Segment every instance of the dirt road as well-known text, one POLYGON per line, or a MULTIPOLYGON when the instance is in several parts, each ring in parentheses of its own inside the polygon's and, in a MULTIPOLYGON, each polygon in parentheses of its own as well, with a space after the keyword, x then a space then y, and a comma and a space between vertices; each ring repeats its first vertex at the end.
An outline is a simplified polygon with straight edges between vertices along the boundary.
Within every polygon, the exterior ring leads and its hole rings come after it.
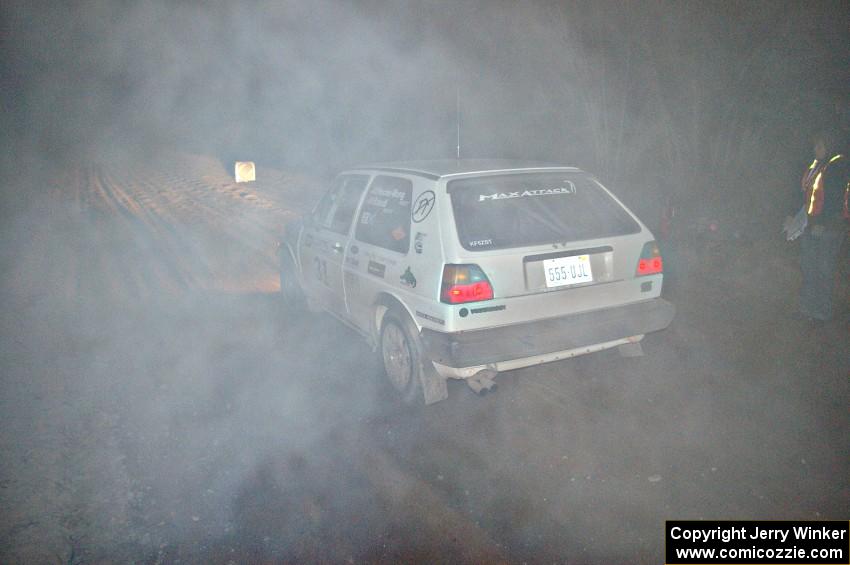
POLYGON ((848 432, 850 428, 850 337, 845 319, 817 329, 793 318, 797 278, 793 248, 760 241, 736 246, 734 253, 691 261, 671 294, 679 313, 670 330, 646 339, 644 358, 624 359, 611 352, 499 375, 497 394, 477 398, 461 383, 451 383, 449 400, 412 414, 386 403, 376 385, 379 372, 371 351, 354 335, 323 315, 291 319, 277 306, 274 241, 283 223, 316 199, 319 185, 310 179, 259 169, 257 183, 237 185, 215 159, 185 156, 154 164, 83 164, 72 167, 4 229, 4 305, 0 410, 0 562, 245 562, 249 561, 662 563, 664 519, 846 519, 850 503, 848 432))

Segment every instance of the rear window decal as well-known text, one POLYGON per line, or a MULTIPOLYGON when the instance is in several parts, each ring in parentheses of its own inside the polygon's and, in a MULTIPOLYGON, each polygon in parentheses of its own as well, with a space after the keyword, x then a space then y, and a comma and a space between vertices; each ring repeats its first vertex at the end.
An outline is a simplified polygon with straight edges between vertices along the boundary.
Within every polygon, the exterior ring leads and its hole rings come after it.
POLYGON ((548 188, 519 191, 512 191, 504 193, 483 194, 479 194, 479 202, 490 200, 498 200, 536 196, 563 194, 576 194, 576 187, 574 183, 570 181, 564 181, 565 186, 553 188, 548 188))
POLYGON ((640 226, 625 208, 621 205, 593 178, 580 173, 572 175, 542 172, 453 179, 447 185, 460 244, 465 250, 478 252, 585 240, 639 233, 640 226))
POLYGON ((433 208, 435 201, 435 192, 428 190, 419 195, 413 204, 411 216, 414 223, 418 223, 426 219, 433 208))

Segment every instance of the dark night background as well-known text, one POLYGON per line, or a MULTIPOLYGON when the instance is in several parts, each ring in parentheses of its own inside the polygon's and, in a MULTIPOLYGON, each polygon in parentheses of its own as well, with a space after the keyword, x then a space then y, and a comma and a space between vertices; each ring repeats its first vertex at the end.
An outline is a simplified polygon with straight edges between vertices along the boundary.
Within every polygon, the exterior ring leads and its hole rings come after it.
POLYGON ((847 2, 578 2, 203 2, 167 3, 161 2, 5 2, 2 9, 4 130, 7 146, 16 153, 50 162, 81 153, 95 154, 118 150, 134 154, 182 148, 213 154, 225 160, 248 158, 285 167, 330 171, 352 163, 454 156, 456 99, 460 97, 462 155, 530 158, 579 164, 626 192, 636 178, 675 193, 762 191, 767 177, 806 159, 809 131, 837 121, 835 104, 841 105, 846 128, 850 65, 847 2))
MULTIPOLYGON (((846 519, 848 506, 848 314, 819 334, 793 318, 799 275, 797 247, 785 241, 780 229, 812 154, 810 136, 826 126, 850 134, 850 2, 633 2, 324 0, 172 2, 6 0, 0 3, 0 299, 0 562, 335 562, 515 562, 660 563, 664 519, 846 519), (664 245, 665 289, 678 309, 674 324, 644 341, 648 354, 639 360, 601 354, 500 375, 499 393, 478 399, 456 381, 448 399, 412 416, 382 405, 370 387, 377 368, 362 340, 323 317, 288 318, 278 312, 275 247, 283 223, 317 199, 324 180, 343 167, 365 162, 455 157, 459 124, 462 157, 519 158, 576 165, 596 175, 655 231, 666 203, 676 204, 678 229, 664 245), (719 221, 721 242, 695 243, 684 234, 701 217, 719 221), (257 161, 258 182, 237 185, 230 176, 234 160, 257 161)), ((849 292, 845 249, 842 293, 849 292)))

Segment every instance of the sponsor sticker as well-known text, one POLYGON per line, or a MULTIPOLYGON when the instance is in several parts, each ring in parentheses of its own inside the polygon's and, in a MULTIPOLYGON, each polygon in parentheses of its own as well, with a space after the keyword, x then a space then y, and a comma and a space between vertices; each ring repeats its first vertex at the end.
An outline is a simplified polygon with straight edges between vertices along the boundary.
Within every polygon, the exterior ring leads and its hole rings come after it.
POLYGON ((367 250, 366 255, 370 260, 386 265, 396 266, 396 260, 390 257, 384 256, 382 254, 373 252, 367 250))
POLYGON ((411 211, 411 218, 414 223, 419 223, 427 218, 434 206, 435 202, 435 192, 428 190, 419 195, 414 202, 411 211))
POLYGON ((479 194, 479 202, 495 200, 501 200, 517 198, 563 194, 576 194, 576 186, 572 181, 564 180, 564 186, 552 188, 535 189, 519 191, 511 191, 503 193, 483 194, 479 194))
POLYGON ((445 321, 443 319, 418 311, 415 311, 416 316, 435 323, 441 325, 445 325, 445 321))
POLYGON ((386 265, 370 260, 368 264, 368 273, 381 278, 385 278, 386 265))
POLYGON ((421 232, 417 232, 415 236, 414 243, 414 249, 417 254, 422 254, 424 246, 423 241, 426 236, 427 235, 421 232))
POLYGON ((415 288, 417 284, 417 280, 411 271, 410 267, 408 266, 400 278, 400 282, 405 286, 412 287, 410 288, 415 288))
POLYGON ((506 309, 506 305, 497 305, 499 306, 494 306, 477 308, 473 308, 469 311, 473 314, 478 314, 490 312, 501 311, 506 309))

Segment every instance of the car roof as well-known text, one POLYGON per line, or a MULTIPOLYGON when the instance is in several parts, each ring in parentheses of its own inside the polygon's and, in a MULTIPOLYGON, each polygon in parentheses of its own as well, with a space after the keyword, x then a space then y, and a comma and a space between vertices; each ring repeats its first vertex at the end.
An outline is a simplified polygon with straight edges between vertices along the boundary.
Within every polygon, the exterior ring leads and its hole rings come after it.
POLYGON ((364 170, 398 172, 427 177, 435 180, 444 177, 476 173, 513 172, 528 170, 560 170, 579 171, 579 168, 543 162, 501 159, 448 159, 444 160, 431 160, 382 163, 352 167, 347 171, 364 170))

